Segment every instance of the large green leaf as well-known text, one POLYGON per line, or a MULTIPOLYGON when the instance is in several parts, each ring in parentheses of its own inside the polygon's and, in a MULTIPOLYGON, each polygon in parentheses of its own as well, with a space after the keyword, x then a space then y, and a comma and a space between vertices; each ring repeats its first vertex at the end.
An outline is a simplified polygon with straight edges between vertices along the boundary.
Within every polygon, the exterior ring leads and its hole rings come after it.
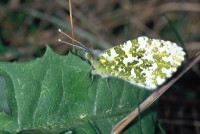
MULTIPOLYGON (((0 112, 0 131, 13 133, 25 130, 33 129, 51 132, 52 133, 69 132, 81 134, 86 133, 88 134, 93 133, 110 133, 113 126, 135 108, 148 96, 151 92, 136 86, 134 86, 118 78, 103 78, 98 75, 92 75, 91 72, 92 68, 90 64, 79 57, 71 53, 65 56, 61 56, 56 54, 48 47, 44 56, 33 61, 22 63, 0 63, 0 76, 6 80, 7 95, 7 99, 10 110, 10 114, 0 112)), ((151 109, 150 109, 138 117, 123 133, 148 134, 153 134, 155 125, 156 113, 151 109)))

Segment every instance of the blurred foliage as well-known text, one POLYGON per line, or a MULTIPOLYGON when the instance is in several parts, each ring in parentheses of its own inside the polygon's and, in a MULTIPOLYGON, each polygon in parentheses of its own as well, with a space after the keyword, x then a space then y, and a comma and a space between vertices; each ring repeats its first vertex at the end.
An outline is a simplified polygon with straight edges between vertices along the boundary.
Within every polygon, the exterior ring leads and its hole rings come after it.
MULTIPOLYGON (((141 35, 145 35, 152 38, 159 38, 176 42, 180 42, 175 33, 177 32, 184 43, 184 46, 190 59, 198 51, 200 50, 200 2, 197 0, 184 1, 184 0, 127 0, 103 0, 99 1, 85 0, 73 0, 72 4, 73 12, 73 20, 75 28, 75 38, 84 44, 89 47, 100 49, 105 49, 118 44, 122 43, 126 40, 136 38, 141 35), (168 17, 171 23, 171 25, 164 16, 165 15, 168 17), (171 26, 172 24, 176 31, 171 26)), ((60 44, 57 40, 60 38, 69 42, 71 41, 56 31, 59 27, 64 30, 69 34, 71 34, 69 19, 69 8, 68 1, 64 0, 55 1, 45 0, 33 0, 35 1, 25 0, 22 1, 18 0, 2 0, 0 3, 0 61, 26 61, 43 55, 47 44, 49 44, 58 54, 66 54, 70 47, 70 46, 60 44)), ((196 65, 192 70, 179 80, 179 82, 161 97, 158 109, 160 113, 160 118, 159 120, 167 131, 167 133, 180 133, 184 134, 193 133, 200 133, 200 127, 198 124, 200 120, 200 103, 199 105, 200 85, 199 83, 200 79, 200 65, 196 65), (191 122, 198 122, 196 124, 191 122)))

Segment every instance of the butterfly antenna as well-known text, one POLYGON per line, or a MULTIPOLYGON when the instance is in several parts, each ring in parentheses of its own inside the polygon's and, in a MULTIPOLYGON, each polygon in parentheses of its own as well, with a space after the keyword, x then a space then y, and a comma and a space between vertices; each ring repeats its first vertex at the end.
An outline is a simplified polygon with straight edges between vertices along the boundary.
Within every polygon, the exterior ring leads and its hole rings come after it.
POLYGON ((89 52, 88 48, 84 45, 78 41, 71 37, 69 35, 65 33, 60 29, 58 29, 58 31, 66 36, 72 40, 80 45, 81 46, 73 45, 70 43, 63 41, 59 39, 60 41, 58 42, 62 42, 66 44, 71 45, 75 47, 83 49, 88 52, 89 52))
POLYGON ((90 52, 88 50, 80 46, 75 45, 71 43, 64 41, 60 39, 58 39, 58 41, 63 43, 66 44, 70 45, 85 51, 88 52, 90 52))

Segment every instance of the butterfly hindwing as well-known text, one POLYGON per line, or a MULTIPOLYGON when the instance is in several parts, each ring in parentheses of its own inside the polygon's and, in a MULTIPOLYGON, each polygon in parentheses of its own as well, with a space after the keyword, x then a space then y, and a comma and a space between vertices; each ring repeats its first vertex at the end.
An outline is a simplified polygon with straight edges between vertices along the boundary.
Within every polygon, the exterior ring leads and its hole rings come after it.
MULTIPOLYGON (((100 54, 99 59, 100 64, 104 67, 106 75, 119 77, 137 85, 145 87, 149 89, 154 89, 158 86, 162 84, 165 80, 173 74, 181 64, 184 59, 185 54, 181 47, 177 46, 177 44, 169 41, 165 41, 156 39, 150 39, 146 37, 140 37, 131 41, 130 40, 125 43, 109 49, 105 51, 100 54)), ((96 71, 98 72, 98 68, 96 71)))

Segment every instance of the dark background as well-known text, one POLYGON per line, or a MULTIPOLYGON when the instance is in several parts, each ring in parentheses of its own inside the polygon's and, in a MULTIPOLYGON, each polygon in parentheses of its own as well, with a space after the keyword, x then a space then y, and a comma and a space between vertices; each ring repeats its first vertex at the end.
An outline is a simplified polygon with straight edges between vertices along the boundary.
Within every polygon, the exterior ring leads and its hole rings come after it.
MULTIPOLYGON (((91 0, 72 0, 73 18, 73 23, 75 27, 75 38, 82 43, 89 47, 103 50, 119 44, 129 39, 137 38, 138 36, 145 35, 152 38, 157 38, 176 42, 185 49, 187 56, 183 68, 184 68, 191 57, 195 55, 196 52, 200 50, 200 1, 196 0, 161 0, 101 0, 97 1, 91 0)), ((72 42, 57 31, 58 27, 64 30, 66 33, 71 34, 69 14, 69 7, 68 0, 60 0, 56 1, 44 0, 0 0, 0 61, 15 61, 22 62, 31 60, 41 56, 44 54, 47 44, 55 51, 60 54, 66 54, 71 47, 60 43, 56 40, 60 38, 65 41, 72 42)), ((163 127, 168 134, 200 134, 200 64, 196 65, 185 75, 159 99, 159 103, 157 108, 159 117, 158 121, 163 127)), ((159 128, 156 133, 160 133, 159 128)))

